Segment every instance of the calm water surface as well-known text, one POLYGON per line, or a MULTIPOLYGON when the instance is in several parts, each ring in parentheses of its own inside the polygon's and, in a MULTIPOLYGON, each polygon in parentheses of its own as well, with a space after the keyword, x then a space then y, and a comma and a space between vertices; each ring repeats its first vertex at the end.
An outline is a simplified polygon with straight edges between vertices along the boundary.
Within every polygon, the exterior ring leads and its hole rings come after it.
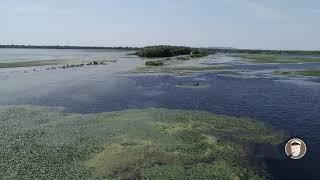
POLYGON ((53 49, 20 49, 4 48, 0 48, 0 64, 1 62, 24 61, 32 61, 55 60, 81 60, 86 61, 95 59, 102 60, 108 60, 115 59, 126 54, 127 52, 126 51, 108 50, 91 50, 69 49, 59 49, 61 50, 53 49))
POLYGON ((230 115, 242 117, 249 117, 269 123, 279 129, 286 130, 291 137, 298 137, 305 140, 309 150, 302 160, 290 160, 285 157, 282 145, 278 151, 282 152, 283 158, 265 158, 267 169, 276 179, 319 179, 320 161, 320 88, 319 79, 287 78, 276 77, 260 72, 261 70, 319 68, 319 63, 294 64, 290 65, 252 65, 242 62, 234 61, 222 56, 213 58, 209 57, 198 63, 208 65, 218 63, 232 65, 234 69, 240 72, 250 72, 242 76, 214 73, 199 73, 188 76, 156 75, 135 75, 123 73, 135 66, 143 65, 143 60, 135 58, 129 58, 122 52, 90 52, 78 50, 45 50, 40 53, 34 50, 19 51, 15 56, 13 51, 8 52, 0 49, 0 61, 12 60, 19 59, 32 59, 34 55, 36 59, 50 59, 54 56, 62 59, 67 57, 75 59, 101 57, 115 58, 118 62, 103 66, 96 66, 63 70, 31 72, 27 73, 16 70, 0 70, 0 105, 25 104, 66 107, 66 112, 81 113, 90 113, 121 110, 132 108, 159 107, 177 109, 191 109, 204 110, 219 114, 230 115), (182 88, 175 85, 182 83, 193 83, 198 82, 208 84, 208 88, 182 88), (26 56, 20 53, 39 54, 26 56), (47 52, 49 57, 45 57, 47 52))

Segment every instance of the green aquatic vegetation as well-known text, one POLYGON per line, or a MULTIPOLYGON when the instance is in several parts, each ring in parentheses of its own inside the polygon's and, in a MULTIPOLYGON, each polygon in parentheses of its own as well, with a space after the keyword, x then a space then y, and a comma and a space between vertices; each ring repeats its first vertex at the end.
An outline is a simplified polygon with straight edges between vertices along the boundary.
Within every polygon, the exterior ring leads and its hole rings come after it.
POLYGON ((162 60, 156 60, 152 61, 146 61, 145 64, 147 66, 160 66, 164 65, 164 61, 162 60))
POLYGON ((208 53, 205 51, 200 49, 196 49, 192 51, 190 57, 193 58, 199 58, 203 57, 208 56, 208 53))
POLYGON ((279 75, 294 76, 314 76, 316 77, 320 76, 320 70, 304 70, 300 71, 280 71, 280 72, 278 71, 273 74, 279 75))
POLYGON ((320 70, 306 70, 302 71, 297 71, 297 74, 304 76, 320 76, 320 70))
POLYGON ((181 60, 190 60, 194 58, 199 58, 208 56, 208 53, 202 50, 196 49, 192 51, 190 55, 184 56, 179 56, 174 59, 181 60))
POLYGON ((57 65, 65 62, 66 61, 50 60, 46 60, 42 61, 24 61, 14 62, 10 62, 0 63, 0 68, 8 68, 25 67, 39 66, 52 65, 57 65))
POLYGON ((106 147, 106 149, 101 152, 87 162, 86 165, 95 169, 96 175, 102 177, 118 176, 124 179, 125 177, 129 178, 138 177, 140 171, 147 167, 151 167, 155 165, 168 164, 178 160, 178 155, 171 153, 161 151, 159 147, 150 143, 134 144, 124 143, 122 144, 112 144, 106 147))
POLYGON ((262 62, 260 63, 266 62, 264 63, 269 62, 273 62, 278 60, 279 56, 280 55, 274 54, 232 54, 232 56, 239 57, 250 60, 256 62, 262 62))
POLYGON ((175 59, 180 60, 190 60, 192 58, 189 56, 178 56, 180 57, 176 57, 175 59))
POLYGON ((262 168, 257 168, 252 160, 252 153, 248 145, 256 143, 277 144, 283 141, 283 134, 260 122, 254 120, 215 115, 207 112, 199 111, 156 109, 147 109, 131 110, 94 114, 65 114, 62 108, 56 108, 29 106, 10 106, 8 107, 0 107, 0 125, 1 129, 0 148, 0 179, 100 179, 104 178, 129 179, 166 179, 170 178, 179 179, 263 179, 266 175, 262 168))
POLYGON ((167 67, 166 70, 169 71, 183 71, 196 72, 207 71, 211 71, 224 70, 228 68, 228 66, 177 66, 175 67, 167 67))
POLYGON ((150 67, 152 66, 146 67, 144 66, 135 68, 129 72, 134 73, 156 73, 175 74, 182 75, 186 74, 190 74, 200 72, 220 71, 218 72, 224 71, 228 71, 229 66, 185 66, 163 65, 165 66, 157 67, 150 67))
POLYGON ((179 166, 166 166, 168 165, 160 166, 155 166, 144 171, 142 177, 146 179, 175 179, 179 180, 192 179, 213 179, 226 180, 235 179, 233 180, 242 179, 260 179, 262 178, 254 174, 254 173, 244 169, 235 167, 222 161, 218 161, 211 164, 199 164, 194 167, 188 168, 182 168, 179 166))
POLYGON ((318 58, 312 58, 307 56, 303 57, 299 56, 289 56, 286 54, 268 53, 259 53, 253 54, 239 53, 231 54, 231 56, 235 57, 239 57, 256 63, 291 63, 310 62, 320 62, 320 57, 318 58))
POLYGON ((43 60, 39 61, 26 61, 6 62, 0 62, 0 68, 10 68, 25 67, 42 66, 46 66, 51 65, 54 67, 48 68, 47 69, 47 70, 51 69, 55 69, 59 68, 64 69, 78 67, 82 67, 86 65, 88 66, 93 65, 106 65, 106 64, 111 62, 115 62, 114 60, 110 60, 94 61, 78 61, 72 60, 74 61, 68 60, 43 60), (61 65, 58 67, 54 65, 56 65, 61 65))
MULTIPOLYGON (((298 62, 320 62, 320 57, 318 58, 294 58, 291 60, 298 62)), ((290 61, 290 60, 291 59, 287 60, 290 61)))

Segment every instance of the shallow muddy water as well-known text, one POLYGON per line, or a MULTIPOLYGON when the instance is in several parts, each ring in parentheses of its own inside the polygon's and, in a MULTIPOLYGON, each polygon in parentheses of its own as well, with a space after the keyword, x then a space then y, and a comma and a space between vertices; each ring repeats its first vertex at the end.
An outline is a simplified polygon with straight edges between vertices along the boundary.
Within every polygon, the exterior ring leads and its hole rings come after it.
POLYGON ((12 49, 5 54, 3 48, 0 52, 0 61, 28 59, 50 59, 54 57, 58 59, 68 58, 77 59, 85 58, 90 59, 97 57, 106 57, 118 61, 106 65, 60 70, 46 70, 40 67, 35 71, 25 72, 26 68, 0 69, 0 105, 30 104, 35 105, 66 107, 65 112, 90 113, 121 110, 134 108, 157 107, 175 109, 190 109, 210 111, 216 114, 231 115, 241 117, 248 117, 269 123, 276 128, 287 131, 291 137, 297 137, 302 139, 306 142, 308 149, 306 156, 300 160, 290 160, 285 157, 284 148, 280 146, 278 151, 282 151, 283 158, 269 158, 265 160, 268 172, 276 179, 310 179, 319 177, 318 172, 320 165, 320 78, 282 77, 272 75, 273 70, 286 69, 320 69, 320 63, 272 64, 252 64, 233 58, 222 55, 210 56, 203 59, 186 62, 183 66, 195 66, 228 65, 233 73, 205 72, 200 72, 185 76, 181 76, 166 74, 140 74, 125 73, 136 66, 143 66, 144 61, 137 58, 128 57, 122 52, 89 52, 77 50, 50 50, 44 52, 40 50, 21 50, 15 55, 12 49), (196 83, 205 84, 205 88, 189 88, 176 86, 184 83, 191 84, 196 83), (42 58, 49 51, 50 57, 42 58))

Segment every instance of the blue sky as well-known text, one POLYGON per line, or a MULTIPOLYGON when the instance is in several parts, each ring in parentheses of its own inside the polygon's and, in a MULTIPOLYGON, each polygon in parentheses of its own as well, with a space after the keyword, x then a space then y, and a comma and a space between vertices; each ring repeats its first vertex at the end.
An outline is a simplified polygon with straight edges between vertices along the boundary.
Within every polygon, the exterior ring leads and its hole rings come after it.
POLYGON ((0 0, 0 44, 70 45, 111 46, 141 46, 159 44, 165 44, 195 46, 248 48, 263 49, 297 49, 320 50, 320 0, 314 0, 186 0, 0 0))

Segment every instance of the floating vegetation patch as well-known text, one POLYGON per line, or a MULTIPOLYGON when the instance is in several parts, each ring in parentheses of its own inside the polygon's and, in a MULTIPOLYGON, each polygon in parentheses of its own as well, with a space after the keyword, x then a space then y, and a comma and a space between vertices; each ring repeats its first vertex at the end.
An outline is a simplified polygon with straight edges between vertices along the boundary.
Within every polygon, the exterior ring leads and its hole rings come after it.
POLYGON ((152 61, 146 61, 145 64, 147 66, 160 66, 164 65, 164 61, 162 60, 156 60, 152 61))
POLYGON ((320 75, 320 70, 304 70, 300 71, 280 71, 280 72, 278 71, 273 74, 278 75, 294 76, 310 76, 319 77, 320 75))
POLYGON ((0 63, 0 68, 8 68, 25 67, 39 66, 52 65, 57 65, 62 63, 66 61, 52 60, 45 60, 43 61, 24 61, 10 62, 0 63))
POLYGON ((248 54, 246 53, 236 53, 234 54, 230 54, 230 56, 237 57, 239 57, 243 59, 248 60, 251 62, 260 63, 294 63, 313 62, 320 62, 320 57, 306 56, 290 56, 285 54, 267 53, 248 54))
POLYGON ((52 65, 52 67, 50 67, 46 68, 46 70, 65 69, 80 67, 86 66, 97 65, 104 65, 109 62, 116 62, 114 61, 107 60, 99 61, 94 61, 84 62, 78 61, 58 60, 42 60, 40 61, 26 61, 10 62, 0 63, 0 68, 8 68, 27 67, 46 66, 52 65), (59 65, 61 66, 56 66, 59 65))
POLYGON ((191 60, 191 58, 188 54, 188 56, 179 56, 174 59, 181 60, 191 60))
POLYGON ((198 49, 196 49, 192 51, 190 57, 193 58, 199 58, 208 56, 208 53, 204 50, 198 49))
POLYGON ((93 62, 88 62, 84 64, 85 63, 77 64, 73 64, 69 65, 69 64, 57 67, 46 68, 46 70, 59 69, 65 69, 74 68, 87 66, 98 65, 107 65, 106 62, 116 62, 114 61, 91 61, 93 62))
POLYGON ((0 124, 1 128, 0 149, 0 179, 99 179, 103 178, 130 179, 262 179, 268 177, 262 168, 258 168, 252 154, 251 145, 256 143, 277 144, 283 141, 283 134, 262 123, 257 121, 226 116, 219 116, 207 112, 197 111, 158 109, 143 109, 84 115, 78 114, 64 114, 61 109, 45 107, 23 106, 10 107, 0 107, 0 124))
POLYGON ((152 66, 145 67, 147 66, 138 67, 130 71, 132 73, 155 73, 174 74, 183 75, 187 74, 191 74, 201 72, 211 72, 220 71, 218 72, 229 71, 231 67, 227 66, 178 66, 167 64, 169 65, 164 65, 160 67, 150 67, 152 66))

